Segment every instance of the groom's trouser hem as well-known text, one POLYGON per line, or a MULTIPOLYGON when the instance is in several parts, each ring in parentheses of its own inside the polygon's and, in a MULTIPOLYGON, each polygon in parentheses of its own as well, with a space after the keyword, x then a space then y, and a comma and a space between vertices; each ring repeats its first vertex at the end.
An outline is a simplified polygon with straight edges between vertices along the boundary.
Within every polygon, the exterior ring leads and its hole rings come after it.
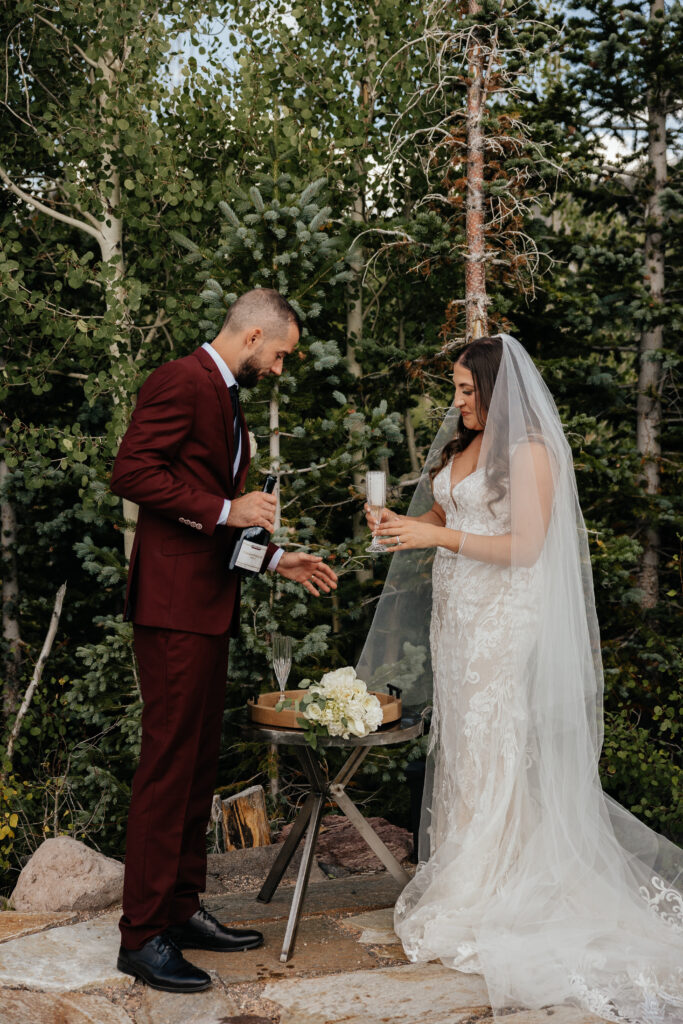
POLYGON ((210 816, 218 760, 226 686, 229 639, 227 633, 216 636, 135 625, 134 644, 139 667, 143 706, 140 762, 134 778, 128 819, 122 917, 119 923, 123 947, 136 950, 165 929, 190 917, 199 908, 199 894, 206 885, 206 829, 210 816))

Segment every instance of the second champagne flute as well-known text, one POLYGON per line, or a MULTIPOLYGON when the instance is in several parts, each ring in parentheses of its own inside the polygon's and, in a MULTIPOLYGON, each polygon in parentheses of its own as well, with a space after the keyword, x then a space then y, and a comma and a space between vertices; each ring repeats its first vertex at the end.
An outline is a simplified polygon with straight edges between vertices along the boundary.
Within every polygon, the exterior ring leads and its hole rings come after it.
POLYGON ((292 659, 292 642, 291 637, 278 634, 274 634, 272 640, 273 667, 281 693, 284 694, 291 667, 292 659))
MULTIPOLYGON (((371 471, 366 474, 366 498, 375 523, 379 525, 383 509, 386 502, 386 475, 384 471, 371 471)), ((384 554, 386 550, 374 533, 371 545, 365 549, 369 554, 384 554)))

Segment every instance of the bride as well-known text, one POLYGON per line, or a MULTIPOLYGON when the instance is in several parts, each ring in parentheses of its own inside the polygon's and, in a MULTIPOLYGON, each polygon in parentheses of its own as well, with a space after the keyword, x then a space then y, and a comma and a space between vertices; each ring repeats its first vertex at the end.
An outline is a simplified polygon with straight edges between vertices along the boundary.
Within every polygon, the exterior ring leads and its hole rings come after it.
MULTIPOLYGON (((602 737, 602 670, 589 557, 570 451, 552 398, 526 351, 508 334, 476 340, 463 349, 453 369, 454 403, 437 437, 407 517, 384 510, 380 523, 370 521, 390 552, 397 551, 357 672, 365 679, 395 670, 397 634, 415 663, 415 632, 425 580, 425 549, 436 549, 431 577, 430 653, 421 681, 433 678, 433 710, 419 867, 395 907, 395 928, 411 961, 441 960, 448 968, 484 974, 494 1012, 507 1013, 515 1006, 534 1008, 568 1002, 616 1022, 671 1024, 683 1022, 683 853, 602 793, 597 769, 602 737)), ((427 697, 418 680, 403 702, 427 697)))

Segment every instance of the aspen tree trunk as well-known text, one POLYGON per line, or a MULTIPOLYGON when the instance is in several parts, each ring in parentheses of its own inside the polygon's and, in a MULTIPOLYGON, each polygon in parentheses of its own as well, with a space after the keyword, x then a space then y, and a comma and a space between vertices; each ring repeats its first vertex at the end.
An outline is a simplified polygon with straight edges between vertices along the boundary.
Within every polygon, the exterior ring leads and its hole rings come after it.
MULTIPOLYGON (((105 299, 108 312, 114 310, 120 337, 126 347, 123 356, 117 340, 110 347, 110 358, 115 378, 117 364, 124 360, 131 361, 130 338, 130 313, 123 281, 125 273, 123 246, 123 222, 120 215, 121 185, 120 173, 115 159, 119 144, 119 135, 114 132, 111 145, 105 145, 102 160, 103 177, 108 186, 108 190, 102 190, 102 211, 100 247, 102 262, 114 267, 114 280, 107 289, 105 299)), ((111 127, 112 116, 108 109, 111 93, 116 89, 116 75, 122 72, 126 54, 121 61, 109 53, 99 62, 103 77, 108 87, 100 96, 100 108, 103 121, 111 127)), ((124 521, 124 550, 126 561, 130 561, 139 506, 123 497, 122 506, 124 521)), ((126 392, 114 390, 113 403, 118 404, 128 400, 126 392)), ((119 445, 122 438, 118 438, 119 445)))
MULTIPOLYGON (((16 554, 16 521, 13 507, 9 498, 5 493, 0 503, 1 518, 0 527, 0 570, 2 577, 2 634, 6 647, 3 668, 4 683, 3 702, 3 721, 7 722, 17 709, 22 658, 19 613, 19 596, 18 573, 16 554)), ((10 471, 4 459, 0 459, 0 493, 3 492, 10 476, 10 471)))
MULTIPOLYGON (((279 420, 279 388, 277 382, 273 388, 269 404, 269 424, 270 436, 269 440, 270 472, 277 477, 278 484, 276 489, 277 501, 275 520, 275 529, 279 529, 281 524, 280 483, 280 443, 279 420)), ((270 796, 277 801, 280 793, 279 752, 277 745, 269 745, 267 760, 270 796)), ((274 592, 271 590, 271 603, 274 603, 274 592)))
MULTIPOLYGON (((36 210, 60 222, 66 223, 94 238, 99 246, 102 263, 114 267, 113 281, 105 283, 105 304, 108 312, 114 311, 120 339, 124 341, 126 350, 122 355, 118 340, 109 347, 110 363, 114 382, 113 403, 117 405, 128 401, 127 390, 118 383, 122 375, 123 362, 133 362, 130 347, 130 314, 124 283, 125 268, 123 253, 123 224, 120 214, 121 185, 120 174, 116 160, 119 144, 118 133, 114 132, 110 141, 104 142, 101 157, 102 179, 97 188, 100 211, 100 219, 76 206, 73 214, 67 214, 47 204, 15 184, 4 169, 0 166, 0 179, 13 194, 36 210)), ((100 72, 108 85, 99 98, 99 114, 103 125, 112 128, 111 97, 119 86, 118 79, 122 77, 129 48, 125 50, 122 58, 117 58, 110 52, 96 62, 77 46, 77 50, 89 69, 86 73, 92 83, 95 72, 100 72)), ((126 524, 124 535, 124 547, 127 561, 131 554, 134 532, 134 524, 137 518, 137 506, 124 498, 123 513, 126 524)), ((41 17, 44 24, 51 24, 41 17)))
MULTIPOLYGON (((420 469, 416 446, 415 433, 410 414, 410 410, 406 410, 404 417, 404 426, 406 439, 412 474, 419 475, 420 469)), ((405 349, 405 324, 403 315, 401 314, 399 319, 398 328, 398 344, 401 349, 405 349)))
MULTIPOLYGON (((356 356, 355 345, 362 340, 363 324, 362 285, 361 280, 364 262, 362 247, 354 241, 349 254, 348 262, 353 272, 353 279, 347 287, 346 350, 346 358, 350 373, 356 380, 360 380, 362 371, 356 356)), ((353 473, 354 488, 358 493, 364 490, 364 471, 362 466, 363 452, 359 449, 354 452, 355 467, 353 473)), ((365 518, 361 509, 357 509, 352 516, 353 539, 361 539, 367 532, 365 518)), ((363 199, 357 195, 351 213, 351 218, 354 223, 363 223, 363 199)), ((366 570, 360 570, 357 575, 361 581, 369 579, 371 574, 366 570)))
MULTIPOLYGON (((348 366, 352 376, 358 380, 362 377, 362 370, 356 355, 356 346, 363 338, 363 316, 362 277, 365 261, 363 247, 355 240, 349 252, 348 261, 353 274, 353 281, 349 284, 347 292, 346 355, 348 366)), ((373 120, 374 98, 370 84, 371 70, 369 66, 376 53, 377 43, 376 36, 370 34, 365 47, 368 69, 365 76, 359 83, 359 99, 366 126, 370 127, 373 120)), ((365 202, 364 187, 366 168, 363 161, 359 160, 357 166, 359 185, 351 211, 351 222, 362 226, 365 222, 365 202)), ((367 528, 363 512, 360 508, 353 516, 353 535, 356 540, 367 536, 367 528)), ((353 458, 356 465, 353 473, 354 487, 361 492, 364 486, 364 473, 359 464, 362 460, 362 452, 358 451, 353 458)), ((368 580, 371 576, 370 570, 360 570, 357 574, 359 581, 368 580)), ((374 7, 370 14, 370 20, 375 26, 379 22, 374 7)))
POLYGON ((269 403, 269 421, 270 437, 269 441, 270 471, 277 479, 277 486, 276 490, 277 502, 275 517, 275 530, 279 529, 281 524, 280 479, 280 460, 281 456, 280 448, 279 413, 279 387, 275 383, 269 403))
MULTIPOLYGON (((468 61, 469 81, 467 92, 467 174, 466 229, 467 251, 465 270, 466 336, 468 341, 486 334, 488 329, 487 318, 488 301, 486 290, 484 182, 484 134, 482 122, 485 109, 486 92, 484 75, 485 71, 485 57, 475 29, 472 34, 467 56, 468 61)), ((481 0, 469 0, 469 15, 475 17, 481 13, 481 0)))
MULTIPOLYGON (((653 85, 648 91, 647 102, 648 124, 648 158, 652 187, 646 206, 645 253, 645 281, 651 297, 651 306, 656 316, 663 301, 665 281, 665 257, 663 235, 664 216, 661 205, 661 197, 667 181, 666 132, 666 98, 653 85)), ((647 328, 641 335, 637 412, 637 447, 642 459, 645 490, 648 495, 656 495, 659 490, 660 435, 662 414, 661 397, 662 378, 660 356, 663 345, 663 328, 660 323, 647 328)), ((640 572, 640 586, 643 594, 642 603, 645 608, 653 608, 659 599, 659 565, 660 537, 658 527, 653 523, 645 531, 643 553, 640 572)), ((650 19, 654 20, 658 13, 664 15, 664 0, 653 0, 650 6, 650 19)))

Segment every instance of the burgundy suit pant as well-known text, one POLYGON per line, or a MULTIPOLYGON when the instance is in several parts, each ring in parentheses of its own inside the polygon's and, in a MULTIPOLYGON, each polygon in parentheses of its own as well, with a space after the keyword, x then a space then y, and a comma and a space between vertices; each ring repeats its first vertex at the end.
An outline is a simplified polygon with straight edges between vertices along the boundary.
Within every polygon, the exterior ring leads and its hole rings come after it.
POLYGON ((123 947, 136 950, 171 925, 186 921, 199 907, 199 895, 206 887, 206 829, 210 816, 219 752, 226 686, 229 635, 208 635, 135 625, 134 642, 139 668, 143 702, 141 756, 133 783, 127 831, 122 919, 120 925, 123 947))

